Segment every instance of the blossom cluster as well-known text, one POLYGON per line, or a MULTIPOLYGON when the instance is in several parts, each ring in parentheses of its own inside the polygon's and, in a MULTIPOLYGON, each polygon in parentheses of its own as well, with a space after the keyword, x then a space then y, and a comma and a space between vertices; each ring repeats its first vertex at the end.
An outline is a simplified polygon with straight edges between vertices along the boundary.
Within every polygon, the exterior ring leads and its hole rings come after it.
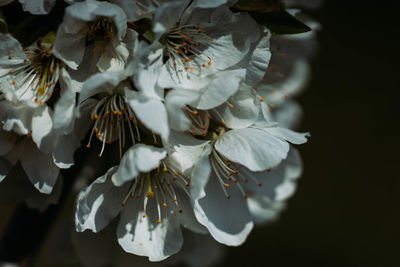
MULTIPOLYGON (((51 194, 61 177, 59 169, 67 169, 74 165, 74 153, 82 146, 97 154, 100 162, 111 159, 115 164, 80 192, 76 202, 75 225, 78 232, 89 230, 98 233, 117 218, 116 239, 125 252, 148 257, 150 261, 161 261, 178 252, 183 244, 182 229, 209 235, 218 242, 230 246, 237 246, 243 243, 255 224, 269 222, 276 218, 295 189, 302 170, 301 157, 294 146, 305 143, 309 134, 292 131, 301 116, 301 108, 291 97, 301 91, 309 77, 307 58, 312 51, 313 32, 294 35, 274 35, 272 29, 262 24, 249 12, 240 9, 245 1, 221 0, 142 0, 78 1, 68 0, 62 23, 30 45, 25 47, 9 33, 0 33, 0 181, 9 179, 10 170, 19 162, 26 176, 41 194, 51 194)), ((24 10, 39 15, 49 13, 57 1, 19 0, 24 10)), ((297 15, 299 10, 291 10, 288 1, 286 14, 297 15)), ((1 6, 13 1, 0 1, 1 6)))

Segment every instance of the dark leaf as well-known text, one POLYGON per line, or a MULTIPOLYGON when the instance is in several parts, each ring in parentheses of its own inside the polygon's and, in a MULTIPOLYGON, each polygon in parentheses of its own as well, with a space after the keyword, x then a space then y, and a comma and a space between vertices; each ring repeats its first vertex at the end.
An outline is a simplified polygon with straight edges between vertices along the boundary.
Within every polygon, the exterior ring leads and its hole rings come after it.
POLYGON ((248 13, 259 23, 266 26, 272 33, 277 34, 296 34, 311 31, 311 28, 287 12, 285 11, 275 12, 271 12, 265 13, 252 11, 248 13))
POLYGON ((284 10, 284 6, 281 0, 239 0, 233 7, 234 9, 244 11, 268 12, 279 11, 284 10))

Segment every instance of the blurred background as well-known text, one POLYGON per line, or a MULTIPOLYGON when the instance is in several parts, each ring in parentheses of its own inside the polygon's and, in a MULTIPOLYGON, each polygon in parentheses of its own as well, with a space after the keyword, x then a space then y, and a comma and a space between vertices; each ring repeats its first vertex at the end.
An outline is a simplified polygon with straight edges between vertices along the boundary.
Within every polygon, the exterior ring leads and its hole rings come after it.
POLYGON ((301 130, 311 132, 312 136, 307 144, 299 147, 304 161, 304 173, 298 184, 298 189, 279 221, 273 225, 256 229, 242 247, 230 249, 226 261, 219 266, 235 266, 239 263, 243 266, 363 266, 400 266, 400 176, 399 172, 400 128, 400 84, 400 35, 399 26, 400 4, 396 1, 343 1, 325 0, 320 9, 306 11, 323 26, 318 35, 320 51, 312 62, 313 77, 310 86, 298 99, 304 110, 304 118, 301 130))
MULTIPOLYGON (((288 208, 274 224, 256 228, 242 247, 228 249, 225 257, 218 266, 352 266, 378 266, 393 267, 400 266, 400 177, 399 173, 400 129, 400 87, 397 82, 400 77, 400 34, 399 25, 400 5, 394 1, 340 1, 326 0, 319 10, 304 10, 322 25, 322 30, 318 33, 319 51, 312 61, 313 76, 309 88, 297 99, 304 109, 304 117, 301 130, 311 132, 312 137, 307 144, 300 147, 305 169, 294 197, 289 200, 288 208)), ((1 204, 0 233, 4 230, 17 204, 1 204)), ((46 251, 39 255, 39 266, 45 256, 46 251)), ((63 216, 72 216, 67 211, 63 216)))

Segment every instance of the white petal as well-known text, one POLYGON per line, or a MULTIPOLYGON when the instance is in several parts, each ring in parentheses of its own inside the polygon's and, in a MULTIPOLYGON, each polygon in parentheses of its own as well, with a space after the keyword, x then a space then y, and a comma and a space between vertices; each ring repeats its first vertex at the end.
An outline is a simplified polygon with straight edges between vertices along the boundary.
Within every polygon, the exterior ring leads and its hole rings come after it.
POLYGON ((276 166, 286 157, 289 150, 289 144, 285 141, 272 135, 260 128, 246 128, 229 131, 219 137, 215 144, 215 148, 228 159, 241 164, 253 171, 259 171, 268 169, 276 166))
POLYGON ((277 219, 280 213, 285 207, 285 202, 275 202, 271 200, 267 197, 260 194, 254 194, 247 198, 247 203, 251 214, 255 223, 259 224, 272 222, 277 219))
POLYGON ((81 232, 87 229, 91 230, 94 232, 98 232, 107 226, 112 219, 116 217, 122 208, 122 204, 129 189, 129 184, 121 187, 116 187, 111 181, 111 177, 115 172, 117 168, 114 167, 109 169, 106 174, 98 178, 84 191, 80 193, 77 202, 77 207, 75 215, 75 220, 76 230, 81 232))
POLYGON ((216 25, 214 27, 207 29, 210 33, 211 37, 210 45, 202 52, 211 58, 216 68, 222 70, 230 67, 241 61, 249 51, 252 43, 256 42, 260 37, 260 29, 256 22, 246 13, 232 13, 227 6, 222 6, 216 9, 215 9, 210 18, 211 23, 216 25))
POLYGON ((48 152, 52 146, 45 140, 50 134, 52 130, 53 125, 53 121, 50 113, 51 111, 47 105, 42 105, 34 110, 32 118, 32 138, 35 143, 40 150, 48 152))
POLYGON ((59 168, 66 169, 71 167, 74 163, 74 154, 76 150, 80 147, 80 143, 78 139, 75 135, 76 134, 71 134, 67 135, 63 135, 57 138, 55 142, 56 142, 54 146, 53 155, 54 164, 56 164, 59 168))
POLYGON ((20 135, 24 135, 28 134, 31 129, 32 112, 33 114, 34 110, 33 108, 24 105, 16 106, 11 103, 7 101, 0 101, 0 120, 3 124, 3 130, 8 131, 12 131, 20 135))
MULTIPOLYGON (((162 223, 157 223, 156 217, 151 214, 147 213, 145 217, 143 215, 145 214, 142 207, 143 201, 133 201, 128 201, 122 212, 117 232, 118 237, 118 241, 122 248, 127 252, 142 256, 148 256, 150 261, 159 261, 163 260, 179 251, 182 245, 183 241, 182 235, 178 218, 175 213, 164 217, 162 223)), ((156 206, 150 206, 149 209, 154 210, 156 206)))
POLYGON ((150 97, 157 98, 164 98, 164 89, 160 93, 157 89, 157 81, 160 74, 163 61, 163 51, 160 43, 156 42, 150 46, 145 43, 147 42, 140 42, 137 53, 135 56, 134 65, 134 74, 133 76, 136 87, 144 94, 150 97))
POLYGON ((182 90, 174 89, 168 93, 165 100, 165 104, 168 112, 168 118, 171 129, 179 131, 186 131, 190 128, 191 122, 184 112, 183 109, 185 105, 189 105, 197 100, 200 96, 200 94, 194 91, 190 90, 182 90))
POLYGON ((168 139, 169 133, 168 119, 167 112, 166 108, 161 100, 156 98, 149 97, 145 95, 132 90, 125 89, 126 102, 131 106, 135 114, 144 125, 152 131, 160 135, 164 139, 168 139))
POLYGON ((60 99, 56 103, 54 107, 53 120, 53 126, 58 132, 62 134, 66 134, 70 133, 73 129, 75 119, 78 115, 78 112, 75 106, 76 98, 76 94, 73 90, 71 82, 71 78, 68 72, 63 67, 62 71, 62 75, 63 79, 60 79, 61 88, 60 99))
POLYGON ((22 5, 24 11, 27 11, 33 14, 38 15, 48 14, 54 5, 56 1, 57 0, 19 0, 19 1, 22 5))
POLYGON ((200 94, 200 99, 192 105, 199 109, 206 110, 211 109, 220 105, 229 99, 239 88, 241 82, 244 78, 246 71, 243 69, 237 69, 239 70, 226 71, 220 72, 215 75, 209 84, 205 87, 201 89, 200 94))
POLYGON ((163 142, 165 148, 169 150, 169 155, 168 159, 173 160, 174 164, 181 172, 185 172, 191 170, 204 155, 209 156, 211 147, 210 149, 209 141, 200 140, 195 138, 189 134, 175 131, 172 131, 170 137, 169 142, 163 142))
POLYGON ((212 171, 211 169, 211 165, 209 159, 209 155, 211 152, 211 147, 209 144, 206 150, 205 150, 203 155, 195 162, 195 166, 191 174, 191 182, 190 193, 192 198, 195 199, 199 199, 205 196, 206 195, 205 188, 209 180, 212 171))
POLYGON ((262 37, 258 43, 253 43, 249 53, 242 60, 237 66, 245 66, 247 70, 245 83, 251 86, 254 86, 262 80, 267 70, 271 56, 270 45, 269 40, 271 35, 268 31, 264 32, 262 37))
POLYGON ((51 193, 56 182, 59 174, 59 169, 53 162, 52 155, 47 155, 39 151, 36 146, 27 140, 24 146, 24 150, 21 154, 20 159, 22 166, 26 173, 29 179, 36 188, 42 193, 47 194, 51 193))
POLYGON ((154 169, 159 166, 160 162, 166 155, 166 153, 164 149, 142 144, 136 144, 125 152, 121 160, 121 162, 116 173, 112 177, 113 184, 117 186, 120 186, 126 182, 135 178, 141 173, 145 173, 150 171, 154 169))
POLYGON ((311 136, 310 135, 309 133, 298 133, 289 129, 278 127, 266 127, 262 129, 275 137, 282 139, 280 140, 285 140, 293 144, 302 144, 307 142, 307 137, 311 136))
POLYGON ((106 72, 102 73, 98 73, 92 76, 84 83, 81 91, 79 97, 79 104, 90 97, 100 93, 105 93, 112 94, 114 89, 125 77, 123 72, 106 72))
POLYGON ((181 1, 172 1, 172 2, 161 5, 157 10, 154 16, 154 22, 153 31, 157 40, 167 31, 173 27, 179 20, 182 13, 186 7, 185 3, 181 1))
POLYGON ((260 107, 259 102, 255 94, 253 89, 246 84, 242 83, 242 84, 238 91, 228 100, 229 104, 224 104, 217 108, 218 111, 222 116, 226 124, 226 127, 233 129, 243 128, 247 127, 251 125, 258 119, 260 111, 260 107), (230 106, 232 103, 233 107, 230 106))
MULTIPOLYGON (((57 31, 55 40, 53 45, 52 54, 56 57, 62 60, 66 65, 72 69, 76 70, 81 63, 85 52, 85 34, 83 33, 77 34, 73 33, 69 33, 69 29, 65 25, 61 24, 57 31)), ((83 28, 83 24, 81 21, 82 26, 83 28)))
POLYGON ((301 121, 303 117, 303 111, 301 105, 295 101, 290 99, 288 99, 283 103, 273 108, 271 115, 273 116, 273 120, 279 123, 280 126, 291 129, 296 129, 301 121))
POLYGON ((212 174, 205 189, 206 195, 202 198, 198 200, 194 199, 194 208, 197 220, 201 223, 208 229, 210 233, 218 242, 231 246, 237 246, 243 243, 252 229, 253 225, 252 219, 249 213, 246 201, 236 187, 229 188, 230 199, 227 199, 221 188, 217 178, 212 174))

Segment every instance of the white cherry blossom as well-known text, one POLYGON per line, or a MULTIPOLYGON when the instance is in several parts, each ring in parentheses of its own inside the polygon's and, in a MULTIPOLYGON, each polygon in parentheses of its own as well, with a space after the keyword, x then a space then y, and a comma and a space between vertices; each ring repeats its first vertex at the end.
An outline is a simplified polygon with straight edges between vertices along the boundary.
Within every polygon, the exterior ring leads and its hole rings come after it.
POLYGON ((187 189, 189 182, 185 176, 178 171, 173 159, 167 156, 164 149, 141 144, 137 144, 129 149, 125 154, 119 166, 111 168, 108 173, 98 179, 83 192, 79 195, 76 216, 76 226, 78 231, 89 229, 95 232, 102 230, 108 223, 120 213, 121 215, 117 231, 118 241, 125 251, 139 255, 149 257, 149 261, 160 261, 178 252, 182 245, 183 240, 180 225, 187 227, 193 231, 204 232, 203 228, 195 219, 189 199, 189 193, 187 189))
MULTIPOLYGON (((191 174, 191 195, 197 220, 205 226, 216 240, 224 244, 237 246, 243 243, 253 226, 253 219, 246 201, 251 195, 253 203, 259 201, 258 194, 269 197, 263 190, 267 192, 278 190, 277 187, 284 183, 281 188, 290 188, 285 183, 293 183, 291 174, 287 177, 283 175, 276 175, 275 179, 285 179, 276 184, 269 184, 267 179, 266 189, 257 190, 258 187, 264 187, 264 177, 257 172, 271 171, 282 163, 283 168, 289 168, 288 154, 290 149, 289 143, 298 144, 305 143, 307 134, 299 134, 265 122, 258 122, 249 127, 230 130, 223 127, 219 127, 213 131, 213 139, 204 141, 195 139, 186 134, 174 132, 171 136, 173 143, 180 148, 176 150, 176 154, 192 159, 191 163, 194 167, 191 174)), ((252 203, 252 207, 257 206, 252 203)))
MULTIPOLYGON (((205 86, 206 77, 230 68, 234 70, 243 69, 239 63, 250 53, 253 46, 260 39, 261 30, 248 14, 240 13, 232 13, 227 6, 220 6, 214 9, 202 8, 201 1, 195 1, 189 6, 183 5, 181 1, 175 1, 160 6, 155 15, 153 29, 155 36, 155 40, 162 44, 164 54, 168 59, 162 67, 159 82, 160 87, 176 87, 188 89, 197 89, 205 86)), ((226 1, 218 1, 216 6, 221 5, 226 1)))
MULTIPOLYGON (((127 22, 125 13, 119 6, 106 2, 91 0, 78 2, 66 8, 63 22, 59 27, 54 44, 53 53, 67 64, 71 69, 76 70, 82 64, 86 53, 91 53, 90 64, 97 66, 99 71, 103 71, 116 68, 123 69, 131 54, 131 47, 129 43, 135 36, 132 30, 127 29, 127 22)), ((87 72, 87 69, 81 68, 79 72, 87 72)), ((87 73, 87 77, 93 73, 87 73)))

